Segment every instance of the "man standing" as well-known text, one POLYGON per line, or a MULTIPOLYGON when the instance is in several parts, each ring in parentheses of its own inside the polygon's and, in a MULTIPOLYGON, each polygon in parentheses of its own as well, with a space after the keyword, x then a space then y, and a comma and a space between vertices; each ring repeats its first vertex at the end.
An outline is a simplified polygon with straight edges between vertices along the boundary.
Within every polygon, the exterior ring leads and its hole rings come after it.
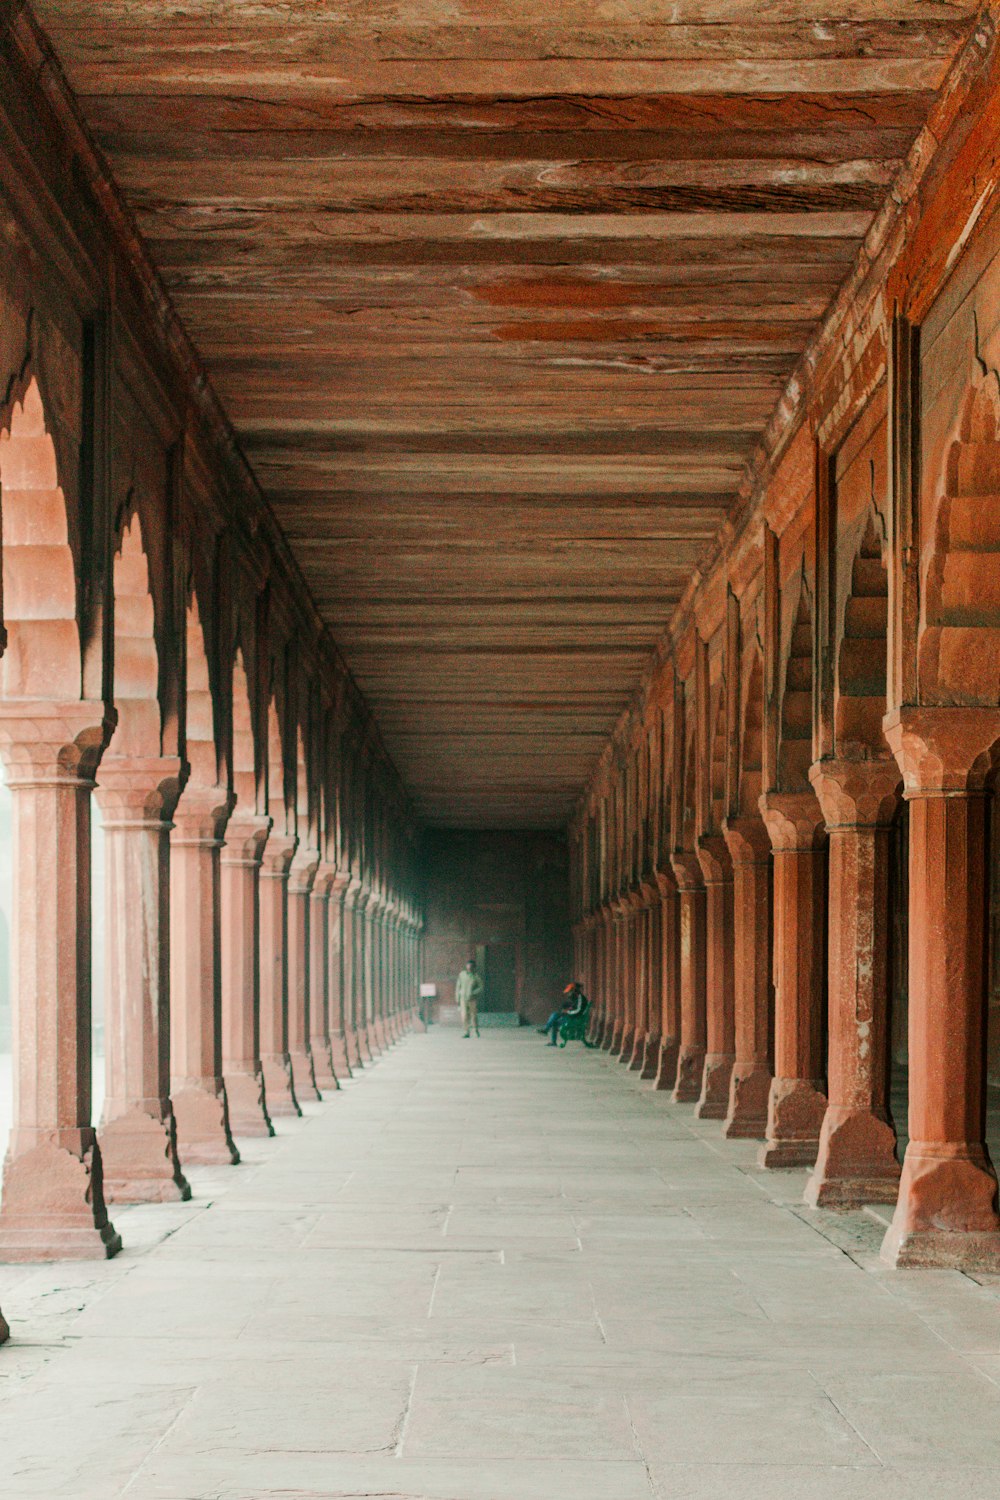
POLYGON ((480 1034, 478 1023, 478 1003, 484 991, 484 983, 476 968, 475 961, 470 959, 458 978, 456 986, 456 998, 461 1009, 462 1021, 465 1028, 464 1037, 469 1038, 474 1028, 477 1038, 480 1034))

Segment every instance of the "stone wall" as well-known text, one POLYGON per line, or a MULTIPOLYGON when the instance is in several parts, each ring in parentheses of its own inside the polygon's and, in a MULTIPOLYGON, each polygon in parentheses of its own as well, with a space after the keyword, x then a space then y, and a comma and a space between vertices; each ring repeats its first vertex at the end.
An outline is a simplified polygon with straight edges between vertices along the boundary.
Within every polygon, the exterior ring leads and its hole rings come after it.
POLYGON ((517 1009, 529 1022, 545 1018, 570 975, 567 845, 561 835, 538 832, 480 832, 429 830, 421 840, 419 868, 423 883, 425 911, 425 982, 437 984, 441 1003, 448 1004, 453 998, 456 975, 480 945, 514 944, 517 957, 517 1009))

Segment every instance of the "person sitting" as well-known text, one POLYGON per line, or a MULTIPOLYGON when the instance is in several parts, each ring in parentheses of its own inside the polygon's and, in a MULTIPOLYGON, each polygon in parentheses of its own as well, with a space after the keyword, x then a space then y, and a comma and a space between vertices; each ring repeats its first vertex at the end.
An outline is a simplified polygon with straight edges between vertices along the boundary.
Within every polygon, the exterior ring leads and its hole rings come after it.
POLYGON ((578 980, 565 987, 564 994, 567 998, 560 1009, 552 1012, 545 1025, 536 1029, 543 1035, 551 1034, 549 1045, 554 1046, 558 1045, 558 1034, 560 1023, 564 1018, 581 1015, 588 1003, 582 984, 578 980))

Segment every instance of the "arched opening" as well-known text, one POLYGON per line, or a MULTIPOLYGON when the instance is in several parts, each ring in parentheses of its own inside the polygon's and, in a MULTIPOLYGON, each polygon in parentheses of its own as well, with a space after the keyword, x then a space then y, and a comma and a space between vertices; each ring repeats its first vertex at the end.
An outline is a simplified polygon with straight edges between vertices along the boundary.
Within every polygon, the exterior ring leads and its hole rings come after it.
POLYGON ((852 565, 849 593, 845 605, 842 637, 837 659, 835 725, 836 752, 842 757, 889 756, 881 724, 886 710, 887 665, 888 583, 874 511, 871 510, 852 565))
POLYGON ((60 703, 79 699, 81 691, 81 658, 74 561, 69 541, 66 501, 57 475, 55 446, 46 426, 41 394, 36 380, 32 379, 21 402, 12 409, 9 427, 0 433, 0 489, 3 511, 3 603, 7 642, 0 664, 0 695, 5 699, 29 699, 60 703))
POLYGON ((809 770, 812 759, 813 629, 807 588, 803 577, 800 587, 797 609, 793 623, 785 669, 781 708, 778 766, 778 783, 781 791, 810 791, 809 770))
POLYGON ((69 515, 39 386, 32 376, 0 436, 0 504, 3 516, 3 584, 6 648, 0 663, 0 722, 11 834, 9 845, 11 955, 9 980, 11 1057, 8 1118, 10 1129, 0 1213, 0 1253, 8 1236, 21 1259, 113 1254, 121 1244, 107 1218, 92 1118, 91 847, 91 788, 108 732, 103 703, 82 702, 82 668, 75 562, 70 544, 69 515))

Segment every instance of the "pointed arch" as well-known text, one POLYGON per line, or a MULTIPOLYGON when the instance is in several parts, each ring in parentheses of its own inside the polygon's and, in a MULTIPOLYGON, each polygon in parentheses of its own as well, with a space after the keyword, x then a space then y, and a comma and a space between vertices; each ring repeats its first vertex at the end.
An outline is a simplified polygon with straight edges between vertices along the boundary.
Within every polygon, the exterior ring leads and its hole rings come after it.
POLYGON ((933 551, 926 575, 926 628, 920 640, 918 663, 921 688, 928 701, 944 705, 993 706, 1000 704, 1000 654, 997 650, 997 632, 1000 628, 1000 377, 995 370, 980 370, 965 402, 959 434, 948 450, 943 486, 933 524, 933 551))
POLYGON ((233 788, 237 798, 237 805, 245 812, 256 811, 257 789, 257 773, 255 740, 248 682, 242 648, 238 646, 234 656, 232 698, 233 788))
POLYGON ((186 751, 191 770, 190 785, 212 786, 217 784, 219 775, 219 760, 215 729, 215 716, 209 662, 197 595, 192 590, 186 616, 186 668, 187 690, 186 715, 186 751))
POLYGON ((759 800, 763 786, 763 738, 764 716, 763 671, 762 655, 759 643, 755 641, 752 651, 744 702, 742 730, 740 742, 739 791, 739 810, 742 817, 759 816, 759 800))
POLYGON ((150 587, 149 568, 139 515, 134 513, 123 529, 113 565, 114 613, 114 697, 118 720, 108 753, 118 756, 157 756, 161 751, 162 719, 159 698, 159 661, 155 636, 155 609, 150 587))
POLYGON ((0 693, 7 698, 69 702, 80 699, 82 683, 81 646, 78 618, 76 572, 69 537, 67 506, 57 471, 56 448, 47 426, 38 382, 32 377, 21 401, 13 405, 8 426, 0 432, 0 502, 3 524, 3 603, 8 645, 0 662, 0 693))
POLYGON ((726 719, 726 679, 721 678, 715 690, 714 711, 710 713, 711 735, 710 781, 709 792, 709 827, 707 831, 714 834, 720 832, 725 814, 726 778, 728 755, 728 741, 726 719))
POLYGON ((794 616, 786 661, 779 722, 778 777, 779 790, 787 792, 809 791, 809 769, 812 759, 813 633, 812 614, 807 584, 803 574, 800 582, 796 612, 794 616))
POLYGON ((888 579, 883 557, 880 530, 873 507, 869 512, 851 570, 850 591, 844 607, 843 630, 837 658, 835 714, 835 740, 838 754, 867 755, 888 753, 881 726, 886 710, 887 668, 888 579))

